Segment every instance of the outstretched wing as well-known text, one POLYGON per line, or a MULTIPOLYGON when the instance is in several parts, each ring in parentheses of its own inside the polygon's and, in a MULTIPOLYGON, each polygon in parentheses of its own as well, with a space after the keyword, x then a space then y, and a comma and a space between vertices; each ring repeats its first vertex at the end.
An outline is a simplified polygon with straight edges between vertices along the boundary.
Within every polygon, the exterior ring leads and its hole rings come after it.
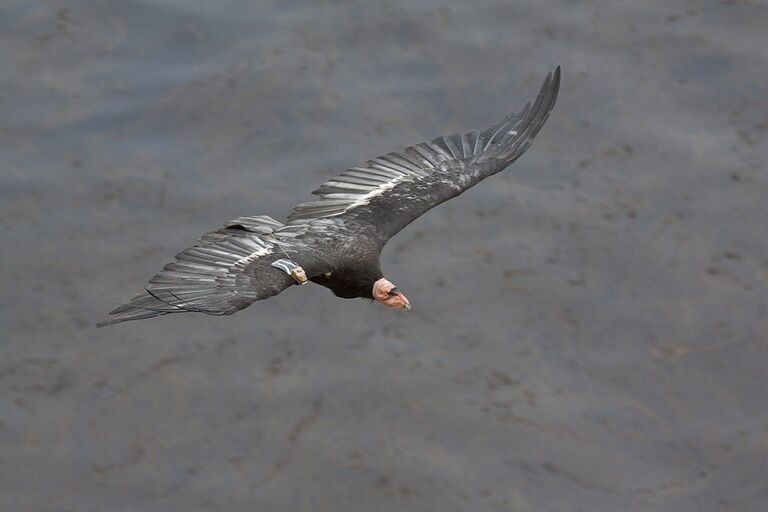
POLYGON ((135 296, 127 303, 113 310, 98 326, 180 312, 199 312, 216 315, 228 315, 246 307, 255 301, 273 296, 295 283, 289 275, 270 264, 285 257, 287 250, 294 254, 301 251, 300 243, 292 236, 282 236, 279 231, 284 228, 283 224, 267 216, 253 216, 234 219, 218 230, 205 234, 196 245, 177 254, 176 261, 169 263, 151 279, 145 290, 135 296))
POLYGON ((358 257, 361 250, 378 251, 386 240, 431 208, 457 195, 486 177, 502 170, 523 154, 547 119, 557 97, 560 79, 560 67, 548 75, 533 106, 528 105, 488 129, 443 137, 368 161, 364 166, 351 168, 313 192, 320 200, 296 205, 286 225, 266 216, 241 217, 203 236, 198 244, 176 255, 176 259, 152 278, 146 288, 127 303, 113 310, 98 326, 180 312, 200 312, 216 315, 232 314, 258 300, 273 296, 295 283, 289 275, 271 264, 285 256, 301 265, 311 277, 334 268, 333 259, 345 251, 353 250, 352 258, 358 257))
POLYGON ((560 67, 548 74, 533 105, 527 104, 521 111, 509 115, 495 125, 481 132, 477 130, 436 138, 432 142, 420 144, 367 161, 365 165, 354 167, 321 185, 313 194, 319 196, 318 200, 297 205, 288 218, 288 224, 303 224, 319 218, 337 217, 366 222, 376 227, 380 240, 385 241, 428 210, 468 189, 483 179, 504 169, 525 152, 547 119, 555 103, 560 83, 560 67))

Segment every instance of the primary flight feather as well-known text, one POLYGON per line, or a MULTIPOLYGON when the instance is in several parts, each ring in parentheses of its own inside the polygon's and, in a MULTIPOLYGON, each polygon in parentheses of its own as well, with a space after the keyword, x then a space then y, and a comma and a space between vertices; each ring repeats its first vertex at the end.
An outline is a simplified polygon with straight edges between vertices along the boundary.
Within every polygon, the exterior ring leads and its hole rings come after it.
POLYGON ((181 312, 200 312, 215 315, 229 315, 259 300, 274 296, 290 286, 310 281, 331 289, 338 297, 373 299, 390 307, 410 309, 410 302, 393 284, 384 278, 379 262, 380 251, 389 239, 428 210, 458 195, 487 177, 506 168, 525 152, 547 119, 559 93, 560 67, 548 74, 535 101, 483 131, 476 130, 442 137, 373 159, 326 182, 313 192, 318 199, 295 206, 284 223, 264 215, 241 217, 228 222, 220 229, 205 234, 196 245, 177 254, 174 261, 153 277, 143 291, 109 313, 99 326, 181 312))

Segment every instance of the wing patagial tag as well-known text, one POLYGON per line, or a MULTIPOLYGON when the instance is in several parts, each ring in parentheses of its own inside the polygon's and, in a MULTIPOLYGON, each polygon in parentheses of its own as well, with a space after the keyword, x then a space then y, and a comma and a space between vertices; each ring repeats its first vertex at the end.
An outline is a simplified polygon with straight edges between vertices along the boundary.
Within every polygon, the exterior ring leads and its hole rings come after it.
POLYGON ((270 264, 272 266, 281 270, 292 277, 295 280, 297 284, 302 285, 308 282, 308 279, 304 270, 302 267, 293 261, 288 259, 279 259, 270 264))

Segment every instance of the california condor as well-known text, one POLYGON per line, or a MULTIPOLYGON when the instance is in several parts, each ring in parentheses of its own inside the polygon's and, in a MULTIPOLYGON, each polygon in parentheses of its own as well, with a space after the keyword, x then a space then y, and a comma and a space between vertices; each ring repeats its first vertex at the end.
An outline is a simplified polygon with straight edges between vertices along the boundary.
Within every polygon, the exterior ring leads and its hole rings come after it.
POLYGON ((328 288, 338 297, 374 299, 388 307, 410 309, 409 299, 382 275, 379 258, 383 247, 390 238, 428 210, 456 196, 486 178, 506 168, 525 152, 547 119, 559 93, 560 67, 548 74, 533 105, 527 104, 521 111, 509 115, 490 128, 442 137, 373 159, 326 182, 313 192, 319 199, 296 205, 284 223, 264 215, 242 217, 232 220, 220 229, 204 234, 198 244, 181 252, 150 280, 146 288, 127 303, 112 310, 99 326, 181 312, 198 312, 216 315, 228 315, 245 308, 256 301, 276 295, 288 287, 310 281, 328 288))

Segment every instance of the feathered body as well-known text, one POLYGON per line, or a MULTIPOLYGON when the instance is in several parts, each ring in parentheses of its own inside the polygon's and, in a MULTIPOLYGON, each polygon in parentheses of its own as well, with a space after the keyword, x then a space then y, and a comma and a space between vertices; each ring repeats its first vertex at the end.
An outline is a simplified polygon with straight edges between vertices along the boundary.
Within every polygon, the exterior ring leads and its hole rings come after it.
POLYGON ((328 288, 338 297, 346 299, 363 298, 373 299, 373 284, 384 276, 377 261, 368 260, 345 268, 341 268, 336 271, 317 276, 311 279, 312 282, 328 288))
POLYGON ((383 275, 379 261, 381 250, 389 239, 426 211, 454 197, 488 177, 504 169, 525 152, 549 116, 559 91, 560 71, 558 67, 554 73, 547 76, 533 105, 528 104, 519 112, 509 115, 490 128, 442 137, 373 159, 326 182, 313 192, 317 200, 296 205, 284 224, 267 216, 240 217, 203 236, 198 244, 176 255, 176 259, 151 279, 147 287, 127 303, 113 310, 100 325, 187 311, 221 315, 232 314, 256 301, 273 296, 296 283, 292 277, 271 264, 286 257, 303 268, 310 281, 328 288, 341 298, 371 298, 390 306, 410 308, 408 301, 383 275))

